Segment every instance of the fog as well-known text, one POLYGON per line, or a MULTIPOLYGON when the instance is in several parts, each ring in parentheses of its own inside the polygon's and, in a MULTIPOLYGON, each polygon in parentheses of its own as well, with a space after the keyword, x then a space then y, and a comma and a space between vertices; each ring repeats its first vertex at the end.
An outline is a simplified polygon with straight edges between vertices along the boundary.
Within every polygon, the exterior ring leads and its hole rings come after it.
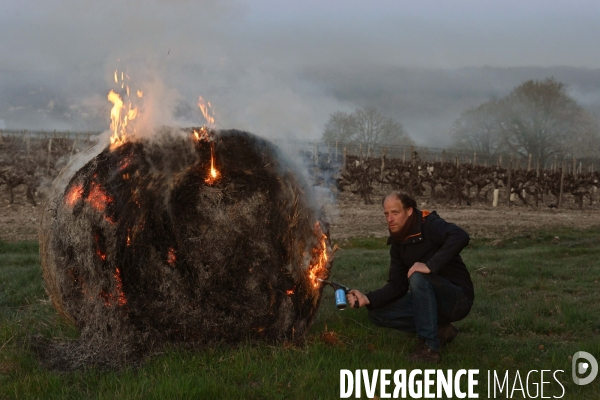
POLYGON ((127 70, 135 86, 146 93, 154 124, 197 125, 205 123, 196 105, 199 94, 212 103, 218 127, 244 129, 270 138, 319 139, 329 115, 336 110, 351 111, 358 107, 371 106, 400 121, 419 145, 446 147, 452 122, 466 109, 504 95, 525 80, 553 77, 567 85, 570 94, 598 116, 600 108, 600 59, 595 41, 600 35, 600 5, 591 1, 554 1, 508 2, 428 1, 412 4, 388 1, 340 1, 316 2, 152 0, 146 1, 23 1, 5 1, 0 7, 0 33, 5 40, 0 48, 0 129, 58 129, 103 131, 109 127, 108 91, 114 87, 112 71, 127 70))

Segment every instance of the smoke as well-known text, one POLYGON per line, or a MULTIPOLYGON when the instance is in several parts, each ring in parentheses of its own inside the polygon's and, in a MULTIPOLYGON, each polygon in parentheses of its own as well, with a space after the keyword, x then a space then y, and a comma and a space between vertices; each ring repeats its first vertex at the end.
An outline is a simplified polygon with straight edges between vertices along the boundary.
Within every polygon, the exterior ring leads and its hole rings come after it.
POLYGON ((120 63, 128 65, 124 68, 115 68, 113 75, 118 79, 112 83, 115 93, 119 93, 124 103, 124 109, 120 111, 123 115, 130 110, 136 110, 137 114, 135 119, 130 119, 125 127, 128 138, 149 138, 155 135, 160 126, 176 126, 175 115, 176 108, 181 99, 180 93, 174 88, 167 85, 163 79, 160 66, 155 62, 147 62, 131 61, 120 63))
MULTIPOLYGON (((400 121, 418 146, 445 147, 450 144, 452 124, 464 110, 503 96, 525 80, 552 77, 567 84, 573 96, 600 118, 600 71, 595 49, 600 30, 598 2, 496 2, 489 0, 477 2, 388 2, 375 6, 365 1, 291 2, 228 0, 106 0, 101 2, 25 0, 0 4, 0 36, 7 38, 0 47, 0 129, 104 131, 96 148, 70 166, 70 173, 108 144, 111 105, 106 96, 114 86, 113 71, 126 71, 132 79, 131 90, 144 92, 136 125, 138 136, 152 135, 163 125, 186 127, 204 125, 205 121, 196 104, 199 95, 212 103, 217 129, 238 129, 285 142, 320 139, 330 114, 336 111, 350 112, 361 107, 377 107, 384 115, 400 121), (551 67, 566 64, 571 68, 551 67)), ((308 182, 315 175, 304 167, 308 182)), ((330 192, 318 197, 332 201, 330 192)))
MULTIPOLYGON (((10 129, 62 129, 104 131, 109 125, 110 104, 106 99, 114 69, 121 67, 146 85, 148 126, 164 124, 201 125, 204 121, 196 105, 199 94, 213 104, 219 128, 238 128, 269 138, 318 139, 331 112, 352 110, 369 105, 400 121, 417 143, 442 147, 448 143, 450 126, 463 110, 504 94, 526 79, 544 79, 552 74, 547 71, 484 68, 456 69, 466 65, 520 66, 568 64, 595 68, 599 66, 592 50, 599 25, 594 19, 598 5, 590 1, 583 5, 500 3, 485 1, 477 4, 461 1, 448 5, 410 5, 391 3, 376 7, 357 1, 311 3, 249 2, 241 0, 168 0, 131 1, 108 0, 101 2, 23 0, 0 5, 0 35, 12 38, 0 47, 0 117, 10 129)), ((590 81, 596 88, 598 79, 590 81)))
POLYGON ((329 113, 340 108, 340 101, 326 96, 322 90, 300 79, 298 67, 273 55, 278 49, 263 49, 255 53, 250 49, 255 46, 243 31, 251 25, 248 5, 238 0, 216 1, 175 1, 155 0, 146 2, 109 0, 101 3, 83 3, 72 0, 59 1, 59 6, 28 0, 29 6, 37 12, 23 16, 20 7, 9 5, 0 21, 0 31, 9 30, 14 41, 0 49, 0 69, 5 73, 0 80, 1 92, 7 95, 0 99, 0 115, 10 127, 28 129, 80 129, 102 131, 108 127, 111 104, 105 98, 112 85, 112 74, 115 69, 126 70, 144 92, 144 119, 138 124, 147 128, 168 124, 199 125, 205 122, 195 103, 200 95, 212 103, 217 114, 217 127, 242 129, 270 138, 276 137, 317 138, 329 113))
POLYGON ((110 131, 106 131, 101 134, 91 139, 97 142, 86 149, 78 153, 63 169, 55 180, 50 185, 50 182, 42 182, 42 192, 48 192, 48 198, 55 198, 63 193, 66 187, 74 175, 78 171, 91 160, 103 151, 109 144, 110 131))

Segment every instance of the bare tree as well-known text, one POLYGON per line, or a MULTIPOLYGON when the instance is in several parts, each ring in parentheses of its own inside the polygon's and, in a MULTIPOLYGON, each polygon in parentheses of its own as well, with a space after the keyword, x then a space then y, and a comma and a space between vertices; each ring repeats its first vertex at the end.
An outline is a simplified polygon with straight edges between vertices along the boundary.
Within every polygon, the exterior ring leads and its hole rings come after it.
POLYGON ((596 157, 600 154, 600 129, 599 122, 591 113, 583 112, 577 115, 573 128, 572 136, 566 140, 564 148, 565 153, 577 158, 596 157))
POLYGON ((493 156, 505 150, 506 146, 501 137, 500 113, 500 109, 496 101, 491 101, 474 108, 464 111, 459 118, 455 121, 452 131, 455 147, 462 149, 467 149, 483 156, 493 156))
POLYGON ((323 134, 323 140, 331 143, 337 141, 343 142, 350 141, 353 133, 353 119, 351 115, 345 112, 337 111, 330 115, 328 122, 326 123, 325 130, 323 134))
POLYGON ((413 140, 408 136, 401 123, 396 121, 391 118, 387 118, 375 108, 361 108, 350 114, 339 112, 333 113, 326 125, 325 131, 323 135, 323 140, 331 142, 336 140, 361 144, 366 147, 376 145, 402 146, 403 145, 409 146, 414 144, 413 140))
POLYGON ((483 155, 492 155, 503 152, 509 149, 523 157, 532 154, 543 166, 549 158, 556 154, 568 154, 578 157, 588 155, 600 146, 600 137, 598 130, 598 122, 571 98, 566 94, 565 85, 550 78, 543 81, 528 81, 515 88, 510 94, 498 101, 491 101, 466 111, 456 121, 453 128, 454 141, 457 147, 471 150, 483 155))
POLYGON ((544 81, 527 81, 516 88, 500 102, 502 116, 501 121, 501 128, 503 137, 507 145, 514 151, 523 156, 530 154, 538 158, 543 165, 554 154, 563 153, 568 150, 568 143, 588 134, 587 130, 593 125, 581 125, 582 121, 587 120, 586 113, 573 99, 566 94, 565 85, 551 78, 544 81))

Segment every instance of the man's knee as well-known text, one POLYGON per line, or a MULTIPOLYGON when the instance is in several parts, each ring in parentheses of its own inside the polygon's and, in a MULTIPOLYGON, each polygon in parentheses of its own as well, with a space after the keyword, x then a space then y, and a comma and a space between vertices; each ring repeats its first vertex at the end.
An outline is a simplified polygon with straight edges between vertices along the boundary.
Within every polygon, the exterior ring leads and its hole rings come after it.
POLYGON ((413 293, 416 291, 432 289, 432 285, 427 276, 427 275, 420 272, 414 272, 408 279, 410 288, 413 293))

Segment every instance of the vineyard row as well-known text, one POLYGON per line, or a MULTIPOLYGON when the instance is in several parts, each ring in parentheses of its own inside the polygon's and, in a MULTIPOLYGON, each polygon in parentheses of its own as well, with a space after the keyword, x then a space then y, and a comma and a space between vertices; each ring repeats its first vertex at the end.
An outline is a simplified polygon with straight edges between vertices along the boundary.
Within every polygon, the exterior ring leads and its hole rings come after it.
POLYGON ((417 153, 413 153, 410 160, 387 158, 384 153, 380 158, 344 154, 343 158, 338 164, 325 155, 315 158, 313 154, 305 153, 305 161, 309 163, 314 172, 315 179, 318 184, 334 181, 338 190, 351 192, 361 196, 365 204, 373 204, 372 195, 375 188, 385 191, 402 190, 419 199, 425 199, 435 202, 445 201, 460 204, 471 204, 477 202, 497 206, 501 204, 511 205, 518 204, 539 206, 545 204, 551 207, 563 207, 569 199, 582 209, 585 203, 592 206, 596 199, 600 177, 600 173, 591 169, 582 172, 577 166, 577 161, 573 161, 574 168, 568 173, 568 164, 565 160, 552 169, 541 169, 539 163, 534 167, 530 162, 525 169, 510 159, 507 166, 494 165, 490 166, 471 163, 461 163, 457 157, 453 162, 445 161, 426 162, 420 159, 417 153))
MULTIPOLYGON (((594 170, 593 162, 584 167, 580 160, 564 160, 552 164, 547 170, 530 158, 523 166, 519 160, 499 158, 497 163, 489 165, 474 158, 467 160, 456 157, 451 161, 446 161, 444 152, 437 155, 434 161, 424 161, 416 150, 395 158, 383 149, 381 157, 374 157, 372 147, 363 153, 350 154, 343 148, 319 146, 315 143, 299 142, 305 145, 283 148, 289 152, 300 154, 309 168, 316 185, 335 183, 338 191, 348 190, 360 196, 367 203, 373 203, 371 197, 375 188, 385 191, 401 189, 417 197, 438 201, 465 203, 511 204, 563 206, 570 201, 581 207, 595 204, 600 173, 594 170)), ((10 195, 10 202, 14 201, 13 189, 20 185, 27 186, 27 198, 32 204, 36 204, 36 193, 43 183, 51 182, 72 157, 92 143, 95 133, 36 132, 26 131, 0 131, 0 186, 5 185, 10 195)))

